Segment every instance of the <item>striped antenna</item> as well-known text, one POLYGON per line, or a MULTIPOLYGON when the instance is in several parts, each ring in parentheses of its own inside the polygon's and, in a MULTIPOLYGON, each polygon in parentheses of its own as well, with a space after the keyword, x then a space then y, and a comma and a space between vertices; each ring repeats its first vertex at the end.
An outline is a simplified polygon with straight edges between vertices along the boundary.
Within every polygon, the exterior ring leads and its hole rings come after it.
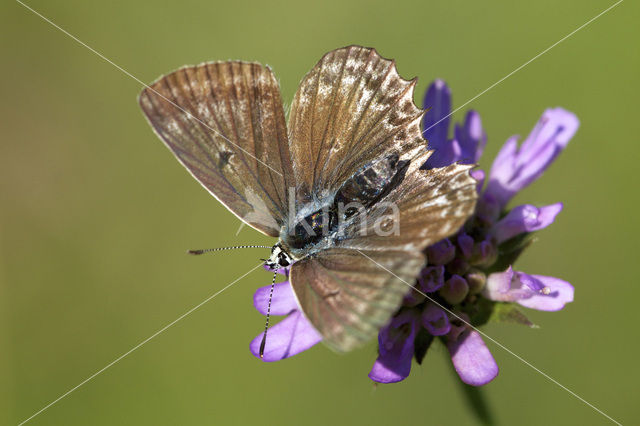
POLYGON ((267 311, 265 327, 262 340, 260 345, 259 354, 260 358, 262 359, 264 355, 264 351, 266 343, 267 332, 269 325, 270 313, 271 305, 274 289, 277 273, 277 268, 273 276, 270 292, 267 311))
POLYGON ((269 246, 257 245, 244 245, 240 246, 236 246, 216 248, 203 249, 193 250, 188 250, 187 254, 196 255, 200 255, 211 252, 226 250, 240 249, 253 248, 264 248, 269 249, 273 248, 269 246))

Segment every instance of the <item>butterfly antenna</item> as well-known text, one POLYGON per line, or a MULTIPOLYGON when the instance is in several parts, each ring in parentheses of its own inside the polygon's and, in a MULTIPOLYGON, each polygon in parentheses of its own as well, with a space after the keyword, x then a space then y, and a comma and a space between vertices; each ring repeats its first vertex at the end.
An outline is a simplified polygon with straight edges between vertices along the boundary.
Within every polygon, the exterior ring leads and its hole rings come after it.
POLYGON ((224 250, 242 249, 251 248, 261 248, 272 249, 268 246, 258 245, 243 245, 241 246, 236 246, 216 248, 203 249, 193 250, 188 250, 188 254, 195 255, 201 255, 206 253, 224 250))
POLYGON ((270 292, 267 310, 265 327, 262 340, 260 346, 259 353, 261 360, 264 355, 264 351, 266 343, 267 332, 269 325, 270 313, 271 305, 274 289, 277 274, 277 270, 273 276, 270 292))

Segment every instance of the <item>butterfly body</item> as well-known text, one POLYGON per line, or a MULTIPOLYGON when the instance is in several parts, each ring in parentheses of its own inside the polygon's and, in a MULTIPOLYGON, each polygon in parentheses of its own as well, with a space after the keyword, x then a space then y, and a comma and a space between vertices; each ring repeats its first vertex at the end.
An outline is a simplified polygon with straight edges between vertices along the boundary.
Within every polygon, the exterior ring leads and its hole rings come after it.
POLYGON ((424 248, 456 232, 473 211, 477 197, 475 181, 469 175, 470 166, 456 165, 426 171, 422 167, 430 154, 420 126, 423 113, 413 102, 414 81, 401 79, 393 61, 382 58, 374 49, 352 46, 328 52, 303 79, 293 99, 287 124, 277 81, 270 69, 259 64, 236 61, 208 63, 183 68, 160 78, 141 93, 139 102, 153 129, 189 172, 238 218, 263 234, 278 238, 266 265, 275 268, 290 266, 290 281, 302 312, 322 335, 324 343, 338 351, 349 351, 370 339, 391 317, 425 262, 424 248))

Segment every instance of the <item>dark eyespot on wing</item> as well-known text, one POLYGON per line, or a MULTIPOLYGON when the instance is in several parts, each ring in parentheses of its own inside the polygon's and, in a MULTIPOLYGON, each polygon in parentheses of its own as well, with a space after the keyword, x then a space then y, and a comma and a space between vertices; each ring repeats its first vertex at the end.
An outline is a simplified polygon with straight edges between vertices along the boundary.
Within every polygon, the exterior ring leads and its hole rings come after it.
POLYGON ((233 154, 232 152, 228 151, 221 151, 218 156, 218 168, 222 168, 228 164, 230 159, 233 154))

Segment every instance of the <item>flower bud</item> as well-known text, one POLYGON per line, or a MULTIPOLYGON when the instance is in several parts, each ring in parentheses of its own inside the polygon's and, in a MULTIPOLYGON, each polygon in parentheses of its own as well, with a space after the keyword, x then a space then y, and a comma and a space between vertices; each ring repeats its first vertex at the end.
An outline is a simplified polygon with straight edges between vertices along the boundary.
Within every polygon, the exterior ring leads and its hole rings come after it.
POLYGON ((463 232, 458 235, 457 240, 457 245, 465 259, 467 259, 472 256, 474 245, 474 239, 467 234, 463 232))
POLYGON ((444 266, 440 265, 441 266, 430 266, 426 267, 422 270, 420 275, 417 280, 418 282, 417 288, 422 291, 426 293, 430 293, 434 292, 440 288, 444 285, 444 274, 445 270, 444 266))
POLYGON ((454 275, 446 281, 444 286, 439 290, 439 294, 449 303, 453 305, 461 303, 465 299, 469 292, 469 287, 465 279, 458 275, 454 275))
POLYGON ((446 335, 450 330, 450 323, 446 312, 434 303, 428 303, 422 314, 422 324, 431 335, 438 336, 446 335))
POLYGON ((465 276, 466 281, 469 286, 469 294, 477 294, 481 292, 484 287, 486 283, 486 274, 478 269, 472 268, 465 276))
POLYGON ((426 250, 427 259, 430 264, 437 265, 443 265, 449 262, 454 258, 455 254, 455 248, 449 239, 444 239, 437 243, 428 247, 426 250))
POLYGON ((455 257, 451 262, 447 264, 447 271, 451 274, 464 275, 468 271, 470 266, 468 262, 464 259, 460 257, 455 257))
POLYGON ((475 266, 488 266, 492 264, 496 261, 497 257, 497 250, 495 244, 491 240, 487 239, 479 243, 474 246, 473 255, 471 256, 470 263, 475 266))

